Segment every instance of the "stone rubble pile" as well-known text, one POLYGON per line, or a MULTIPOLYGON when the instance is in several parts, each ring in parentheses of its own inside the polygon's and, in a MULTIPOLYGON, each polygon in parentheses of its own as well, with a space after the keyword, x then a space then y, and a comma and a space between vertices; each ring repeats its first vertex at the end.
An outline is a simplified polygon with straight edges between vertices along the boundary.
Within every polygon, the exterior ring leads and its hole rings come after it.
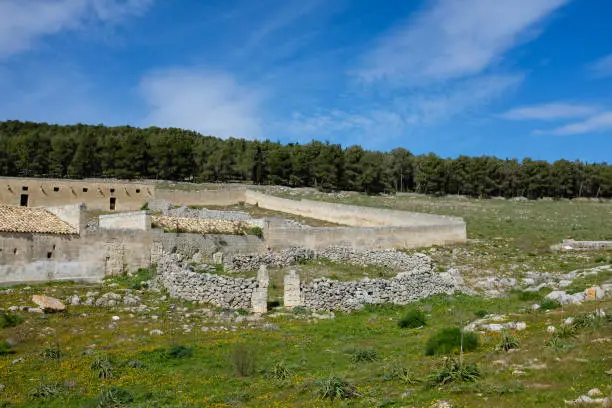
POLYGON ((108 292, 101 295, 99 292, 86 292, 84 301, 80 296, 74 294, 66 299, 67 303, 73 306, 82 305, 104 307, 112 307, 121 305, 128 306, 136 306, 141 304, 141 300, 139 296, 132 294, 127 289, 124 295, 112 292, 108 292))
POLYGON ((153 215, 151 218, 154 226, 170 230, 206 234, 219 234, 242 235, 246 233, 248 229, 255 225, 246 221, 234 221, 211 219, 207 219, 183 217, 171 217, 167 216, 153 215))
POLYGON ((280 267, 297 264, 302 261, 320 258, 324 258, 337 263, 346 263, 358 266, 375 266, 388 268, 397 271, 431 271, 433 267, 433 262, 431 258, 423 254, 409 255, 405 253, 393 250, 358 250, 347 247, 330 247, 322 250, 315 251, 303 248, 291 248, 276 252, 270 252, 262 254, 244 255, 234 255, 225 261, 224 266, 227 271, 240 272, 257 270, 262 264, 271 267, 280 267))
POLYGON ((240 211, 229 211, 211 210, 204 208, 190 208, 186 206, 175 208, 171 208, 164 211, 164 215, 173 217, 192 218, 211 219, 231 221, 249 221, 253 218, 248 213, 240 211))
POLYGON ((257 281, 253 278, 230 278, 223 276, 206 273, 195 272, 180 264, 177 257, 173 255, 164 254, 159 261, 157 269, 157 282, 167 289, 171 297, 192 301, 212 304, 219 307, 237 309, 241 308, 250 309, 252 295, 257 286, 257 281))
POLYGON ((316 279, 309 284, 302 284, 302 300, 304 307, 313 311, 330 310, 352 311, 363 308, 367 304, 377 304, 382 303, 405 304, 437 294, 451 294, 459 290, 460 284, 460 279, 456 271, 451 271, 443 273, 435 273, 431 269, 399 273, 396 277, 387 280, 383 279, 373 279, 365 278, 359 281, 342 282, 324 278, 316 279))

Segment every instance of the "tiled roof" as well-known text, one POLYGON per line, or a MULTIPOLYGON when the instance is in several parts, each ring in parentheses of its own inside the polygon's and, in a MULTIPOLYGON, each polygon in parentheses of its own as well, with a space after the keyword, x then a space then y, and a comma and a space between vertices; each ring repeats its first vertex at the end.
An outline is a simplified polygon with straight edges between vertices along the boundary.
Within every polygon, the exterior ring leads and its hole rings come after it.
POLYGON ((15 206, 0 205, 0 232, 27 233, 64 234, 77 234, 78 232, 75 228, 59 218, 49 211, 43 208, 35 208, 15 206))

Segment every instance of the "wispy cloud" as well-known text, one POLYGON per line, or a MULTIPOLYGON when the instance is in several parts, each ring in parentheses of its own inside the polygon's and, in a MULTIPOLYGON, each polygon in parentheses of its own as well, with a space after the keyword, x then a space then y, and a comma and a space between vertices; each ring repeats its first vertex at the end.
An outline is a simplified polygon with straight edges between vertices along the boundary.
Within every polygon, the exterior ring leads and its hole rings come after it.
POLYGON ((154 0, 14 0, 2 0, 0 4, 0 59, 28 50, 43 36, 56 34, 64 30, 75 29, 94 23, 111 23, 121 21, 127 17, 143 14, 154 0))
POLYGON ((589 117, 585 120, 568 124, 549 130, 537 130, 532 133, 536 134, 565 135, 575 135, 608 131, 612 131, 612 112, 606 112, 589 117))
POLYGON ((599 78, 609 77, 612 76, 612 54, 606 56, 601 58, 593 63, 589 65, 588 70, 594 77, 599 78))
POLYGON ((356 71, 357 75, 365 81, 386 80, 407 83, 413 85, 423 82, 452 79, 477 74, 498 61, 505 52, 524 41, 535 37, 537 26, 550 14, 568 2, 568 0, 431 0, 427 8, 380 39, 373 50, 363 56, 361 65, 356 71))
POLYGON ((597 106, 564 103, 560 102, 555 102, 546 104, 518 107, 510 110, 498 116, 510 120, 549 120, 568 119, 586 117, 593 115, 600 110, 597 106))
POLYGON ((150 109, 143 125, 147 126, 152 125, 178 127, 200 131, 204 134, 222 137, 231 137, 256 138, 262 135, 259 109, 264 97, 263 92, 240 84, 230 74, 219 72, 212 72, 196 69, 179 68, 154 72, 144 77, 140 84, 140 91, 150 109))

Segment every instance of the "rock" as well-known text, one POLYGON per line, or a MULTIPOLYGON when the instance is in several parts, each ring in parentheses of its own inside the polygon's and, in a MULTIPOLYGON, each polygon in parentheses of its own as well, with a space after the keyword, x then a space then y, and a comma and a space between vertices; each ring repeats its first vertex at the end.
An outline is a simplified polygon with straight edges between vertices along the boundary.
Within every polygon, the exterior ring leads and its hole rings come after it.
POLYGON ((584 293, 587 301, 591 301, 598 300, 603 298, 605 294, 602 288, 598 286, 596 286, 586 289, 584 293))
POLYGON ((550 333, 551 333, 551 334, 556 332, 556 328, 553 326, 548 326, 547 328, 547 332, 550 333))
POLYGON ((164 333, 163 331, 158 329, 154 329, 149 332, 150 335, 153 336, 163 335, 164 333))
POLYGON ((67 301, 69 304, 74 306, 82 304, 81 303, 81 298, 77 295, 75 294, 67 299, 67 301))
POLYGON ((0 384, 0 392, 3 392, 5 390, 6 386, 4 384, 0 384))
POLYGON ((528 374, 524 371, 518 370, 514 370, 512 373, 512 375, 517 376, 522 376, 528 374))
POLYGON ((30 307, 27 310, 28 312, 33 313, 44 313, 44 310, 40 308, 36 308, 30 307))
POLYGON ((120 317, 115 315, 116 316, 112 316, 112 320, 116 321, 120 320, 120 317))
POLYGON ((14 359, 12 362, 12 364, 16 364, 21 363, 25 361, 23 357, 19 357, 21 358, 14 359))
POLYGON ((590 397, 594 397, 602 395, 602 393, 598 388, 594 388, 590 390, 589 390, 587 394, 590 397))
POLYGON ((43 295, 32 295, 32 301, 37 304, 40 308, 46 312, 65 311, 66 307, 62 302, 55 298, 43 295))

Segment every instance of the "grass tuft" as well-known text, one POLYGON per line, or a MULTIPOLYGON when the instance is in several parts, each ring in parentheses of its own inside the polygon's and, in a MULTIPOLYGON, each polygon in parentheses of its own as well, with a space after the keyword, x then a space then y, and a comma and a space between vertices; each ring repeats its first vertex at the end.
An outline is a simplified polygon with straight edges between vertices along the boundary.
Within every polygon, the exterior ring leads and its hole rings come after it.
POLYGON ((479 345, 479 334, 472 332, 464 332, 458 327, 451 327, 449 328, 444 328, 439 330, 428 339, 425 350, 425 355, 431 356, 436 355, 442 355, 449 354, 460 351, 462 349, 467 352, 476 350, 479 345))
POLYGON ((418 309, 409 309, 406 313, 402 315, 398 322, 399 328, 416 328, 425 326, 427 323, 426 315, 422 310, 418 309))

